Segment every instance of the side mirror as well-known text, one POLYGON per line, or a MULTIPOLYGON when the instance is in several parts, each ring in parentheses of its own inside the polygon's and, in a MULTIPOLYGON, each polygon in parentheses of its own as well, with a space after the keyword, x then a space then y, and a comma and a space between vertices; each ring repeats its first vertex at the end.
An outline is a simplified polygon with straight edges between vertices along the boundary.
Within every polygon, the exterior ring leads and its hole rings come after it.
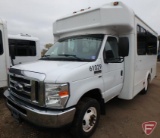
POLYGON ((9 48, 10 55, 11 59, 15 59, 15 56, 14 45, 10 45, 9 48))
POLYGON ((119 47, 119 56, 124 57, 128 56, 129 52, 129 41, 128 37, 121 37, 120 36, 118 45, 119 47))

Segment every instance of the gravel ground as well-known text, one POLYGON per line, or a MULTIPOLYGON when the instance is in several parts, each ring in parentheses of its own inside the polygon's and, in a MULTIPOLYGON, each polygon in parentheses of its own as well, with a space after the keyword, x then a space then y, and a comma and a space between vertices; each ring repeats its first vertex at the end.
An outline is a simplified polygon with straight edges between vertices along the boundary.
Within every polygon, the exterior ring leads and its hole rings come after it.
MULTIPOLYGON (((157 76, 154 80, 150 85, 148 93, 145 95, 137 95, 134 99, 129 101, 121 100, 116 98, 112 100, 106 104, 106 115, 101 116, 99 124, 97 129, 92 138, 148 138, 159 138, 160 136, 160 109, 159 111, 160 105, 160 63, 158 63, 157 66, 157 76), (144 121, 157 121, 157 124, 158 123, 156 128, 151 135, 147 136, 143 131, 141 126, 144 121)), ((9 111, 6 107, 4 98, 2 94, 3 90, 1 90, 0 95, 0 138, 51 138, 49 137, 56 138, 71 138, 71 136, 67 128, 59 129, 49 129, 39 128, 30 124, 26 122, 23 122, 19 124, 11 115, 9 111)))

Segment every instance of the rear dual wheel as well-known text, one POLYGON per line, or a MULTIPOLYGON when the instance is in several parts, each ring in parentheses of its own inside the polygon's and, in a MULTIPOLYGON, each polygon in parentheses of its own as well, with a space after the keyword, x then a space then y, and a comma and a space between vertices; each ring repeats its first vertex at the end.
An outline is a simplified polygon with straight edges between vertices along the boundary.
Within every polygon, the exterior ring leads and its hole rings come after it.
POLYGON ((150 81, 151 81, 151 76, 149 74, 146 82, 146 88, 144 88, 144 90, 140 93, 143 94, 147 94, 150 81))

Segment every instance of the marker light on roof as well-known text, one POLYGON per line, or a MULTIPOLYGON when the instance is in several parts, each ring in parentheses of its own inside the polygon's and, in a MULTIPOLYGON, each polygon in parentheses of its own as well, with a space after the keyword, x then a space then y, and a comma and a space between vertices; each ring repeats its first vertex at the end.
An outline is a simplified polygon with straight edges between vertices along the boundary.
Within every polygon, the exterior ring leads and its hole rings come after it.
POLYGON ((81 12, 92 8, 90 7, 89 7, 85 9, 81 9, 80 11, 74 11, 73 14, 75 14, 79 12, 81 12))

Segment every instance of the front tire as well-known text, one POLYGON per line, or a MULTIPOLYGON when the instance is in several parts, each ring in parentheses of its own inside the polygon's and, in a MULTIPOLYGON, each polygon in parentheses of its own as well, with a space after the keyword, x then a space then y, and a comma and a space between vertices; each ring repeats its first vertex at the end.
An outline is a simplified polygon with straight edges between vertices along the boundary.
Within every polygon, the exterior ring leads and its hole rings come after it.
POLYGON ((74 119, 73 124, 71 131, 71 133, 72 133, 74 137, 79 138, 86 138, 91 136, 94 132, 98 124, 100 115, 100 106, 97 100, 90 98, 84 98, 78 103, 77 107, 76 112, 74 119))

